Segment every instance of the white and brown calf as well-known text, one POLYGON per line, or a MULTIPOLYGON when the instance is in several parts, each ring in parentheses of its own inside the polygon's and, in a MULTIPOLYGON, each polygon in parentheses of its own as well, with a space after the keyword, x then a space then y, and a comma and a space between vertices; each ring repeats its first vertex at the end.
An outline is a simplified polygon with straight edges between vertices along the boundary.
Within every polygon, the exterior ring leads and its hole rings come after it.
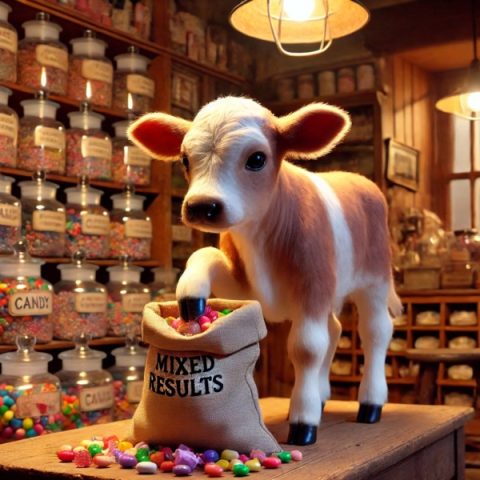
POLYGON ((202 303, 191 300, 208 298, 211 293, 222 298, 256 299, 261 303, 266 320, 273 322, 293 320, 287 350, 296 372, 289 413, 290 429, 288 442, 298 444, 314 443, 324 403, 330 396, 329 369, 342 328, 336 317, 347 296, 356 304, 359 314, 359 330, 365 355, 365 368, 359 391, 360 407, 357 420, 370 423, 378 421, 387 396, 384 366, 386 351, 393 331, 389 310, 395 314, 402 308, 392 284, 386 205, 382 194, 374 184, 362 176, 341 172, 314 174, 290 164, 284 158, 315 158, 326 153, 344 137, 350 126, 348 115, 340 109, 322 104, 312 104, 280 119, 254 101, 246 98, 226 97, 214 101, 203 107, 192 122, 161 113, 147 114, 135 122, 129 130, 130 138, 155 158, 165 160, 182 159, 189 183, 182 209, 183 221, 195 229, 222 234, 220 248, 203 248, 193 253, 178 284, 177 297, 184 312, 196 305, 201 309, 202 303))

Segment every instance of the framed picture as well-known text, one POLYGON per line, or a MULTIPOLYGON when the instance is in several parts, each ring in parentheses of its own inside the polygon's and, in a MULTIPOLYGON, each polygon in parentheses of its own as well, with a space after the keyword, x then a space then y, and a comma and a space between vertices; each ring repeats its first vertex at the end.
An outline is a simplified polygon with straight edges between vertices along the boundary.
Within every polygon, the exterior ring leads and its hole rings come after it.
POLYGON ((198 109, 199 105, 199 80, 197 76, 187 74, 182 72, 174 71, 172 77, 172 104, 176 106, 187 110, 195 114, 198 109))
POLYGON ((387 158, 387 171, 386 176, 389 181, 393 183, 404 187, 414 191, 418 190, 419 180, 419 151, 409 146, 400 143, 392 139, 388 139, 386 144, 387 158))

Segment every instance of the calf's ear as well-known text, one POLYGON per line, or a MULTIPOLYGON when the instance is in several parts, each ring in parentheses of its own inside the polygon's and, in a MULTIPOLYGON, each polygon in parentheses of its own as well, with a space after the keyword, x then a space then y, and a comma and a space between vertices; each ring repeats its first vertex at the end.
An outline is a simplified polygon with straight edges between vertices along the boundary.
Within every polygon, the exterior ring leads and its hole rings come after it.
POLYGON ((191 122, 168 114, 156 112, 144 115, 130 125, 127 133, 130 140, 154 159, 171 161, 179 158, 181 146, 184 137, 191 125, 191 122))
POLYGON ((279 151, 289 158, 296 159, 313 159, 326 154, 348 133, 351 123, 348 113, 337 107, 320 103, 312 103, 290 114, 277 119, 278 143, 279 151))

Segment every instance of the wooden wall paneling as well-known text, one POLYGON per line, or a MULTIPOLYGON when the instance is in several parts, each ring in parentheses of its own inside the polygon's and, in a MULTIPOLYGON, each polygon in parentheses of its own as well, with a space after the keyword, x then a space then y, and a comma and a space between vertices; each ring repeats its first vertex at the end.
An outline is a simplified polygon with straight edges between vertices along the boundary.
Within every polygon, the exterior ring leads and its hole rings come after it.
POLYGON ((404 78, 404 60, 398 55, 393 58, 393 88, 394 110, 394 136, 397 141, 404 143, 406 142, 405 133, 405 113, 404 111, 405 103, 404 91, 405 87, 404 78))
POLYGON ((404 110, 404 126, 405 130, 404 135, 404 140, 406 144, 414 146, 414 137, 413 132, 414 128, 413 107, 413 85, 415 81, 414 68, 412 64, 406 61, 402 61, 403 71, 403 78, 404 110))
POLYGON ((152 24, 154 28, 152 32, 152 40, 156 43, 162 46, 169 48, 170 46, 170 36, 169 15, 165 13, 168 12, 169 8, 170 0, 153 0, 153 13, 152 24))

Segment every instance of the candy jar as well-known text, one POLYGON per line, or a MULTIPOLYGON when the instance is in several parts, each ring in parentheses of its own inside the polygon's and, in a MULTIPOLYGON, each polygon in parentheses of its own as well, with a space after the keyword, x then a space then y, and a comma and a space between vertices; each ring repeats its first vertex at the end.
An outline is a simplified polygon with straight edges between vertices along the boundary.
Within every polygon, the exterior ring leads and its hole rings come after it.
POLYGON ((41 277, 40 268, 43 262, 30 258, 27 252, 27 245, 25 241, 21 240, 14 245, 14 255, 0 258, 0 344, 15 344, 16 335, 26 335, 35 336, 38 343, 45 343, 52 340, 53 328, 50 316, 52 312, 52 285, 41 277))
POLYGON ((95 274, 99 267, 85 262, 86 254, 80 249, 73 256, 73 262, 69 264, 63 264, 58 266, 61 273, 61 280, 54 287, 55 293, 53 302, 54 322, 54 338, 70 340, 84 333, 96 338, 102 337, 106 335, 108 321, 107 316, 107 295, 105 286, 95 281, 95 274))
POLYGON ((120 265, 107 268, 110 275, 110 281, 107 285, 109 297, 108 311, 109 317, 109 324, 108 333, 115 336, 124 336, 128 333, 137 335, 140 334, 140 326, 142 318, 143 309, 146 304, 150 302, 151 297, 149 288, 140 283, 140 276, 143 269, 129 264, 125 257, 120 265))
POLYGON ((11 195, 11 186, 14 180, 12 177, 9 177, 0 175, 0 254, 9 254, 13 252, 13 245, 19 240, 21 233, 21 207, 20 202, 18 199, 11 195))
POLYGON ((109 251, 109 244, 110 222, 108 211, 100 205, 100 201, 102 192, 89 186, 84 177, 77 187, 73 187, 65 189, 67 200, 66 210, 67 212, 67 220, 66 229, 67 233, 66 242, 66 251, 68 255, 72 255, 76 250, 81 249, 85 251, 87 258, 107 258, 109 251))
POLYGON ((35 338, 28 336, 18 336, 16 339, 17 351, 6 353, 0 355, 0 363, 2 367, 2 373, 0 377, 0 402, 3 421, 0 424, 0 442, 30 438, 61 430, 62 426, 60 410, 61 395, 60 380, 54 375, 48 373, 48 363, 54 358, 49 354, 34 351, 35 338))
POLYGON ((49 15, 43 12, 38 12, 35 19, 21 24, 25 31, 25 38, 19 43, 18 56, 18 80, 20 84, 38 90, 46 90, 52 94, 65 95, 67 88, 68 56, 67 47, 58 40, 62 28, 58 25, 49 21, 49 15))
POLYGON ((175 300, 175 291, 177 279, 180 272, 179 268, 167 268, 160 267, 153 269, 154 281, 149 285, 151 292, 153 301, 162 301, 175 300))
MULTIPOLYGON (((19 121, 16 112, 8 106, 8 98, 12 93, 10 89, 4 87, 0 87, 0 166, 15 167, 17 162, 17 148, 19 121)), ((1 57, 1 36, 0 38, 0 59, 1 57)), ((1 12, 1 1, 0 3, 0 14, 1 12)), ((0 65, 0 73, 1 71, 1 63, 0 65)), ((1 33, 1 26, 0 28, 0 35, 1 33)))
POLYGON ((130 123, 128 120, 113 123, 115 131, 115 136, 113 140, 112 167, 112 177, 115 182, 124 183, 131 183, 139 185, 146 185, 150 184, 151 170, 151 158, 138 147, 132 144, 127 137, 127 129, 130 123))
POLYGON ((55 199, 58 185, 45 181, 45 173, 40 171, 34 175, 33 181, 24 181, 19 183, 22 201, 22 232, 27 241, 29 254, 42 257, 54 257, 63 256, 65 248, 65 229, 66 221, 65 208, 60 202, 55 199))
POLYGON ((64 429, 72 429, 95 424, 106 423, 112 421, 114 400, 112 377, 110 373, 102 369, 102 361, 107 355, 103 352, 91 349, 88 345, 88 337, 83 335, 76 339, 76 344, 74 349, 61 352, 58 357, 62 360, 62 368, 57 374, 60 380, 63 392, 62 403, 62 412, 64 420, 64 429))
POLYGON ((88 103, 82 103, 80 111, 69 113, 70 127, 67 131, 66 135, 67 147, 67 162, 66 169, 67 175, 77 177, 86 175, 92 179, 103 179, 107 180, 111 179, 112 142, 109 135, 101 130, 101 123, 105 117, 90 110, 88 103))
POLYGON ((139 114, 151 111, 155 88, 154 82, 150 77, 147 71, 147 67, 149 62, 148 58, 138 53, 138 49, 134 46, 130 46, 125 54, 115 56, 115 60, 117 64, 117 68, 114 75, 113 94, 113 107, 122 110, 126 110, 139 114))
POLYGON ((143 204, 145 197, 134 194, 130 186, 127 187, 124 193, 112 195, 113 209, 111 213, 110 248, 110 256, 115 258, 126 255, 135 260, 142 260, 149 259, 151 254, 152 225, 151 220, 142 209, 143 204))
POLYGON ((12 82, 16 82, 17 76, 17 56, 18 38, 16 30, 8 21, 8 16, 11 11, 11 7, 3 2, 0 2, 0 80, 12 82))
POLYGON ((50 173, 65 174, 65 148, 66 142, 64 125, 56 119, 56 111, 60 104, 46 100, 44 92, 39 92, 36 99, 25 100, 21 102, 24 112, 24 116, 20 121, 20 125, 18 141, 18 154, 17 167, 33 171, 40 169, 50 173))
POLYGON ((131 418, 141 398, 143 385, 144 371, 147 349, 139 346, 135 336, 127 336, 125 347, 116 348, 111 352, 115 359, 115 365, 108 370, 113 376, 114 393, 115 397, 115 408, 114 412, 115 420, 121 420, 131 418))
POLYGON ((86 30, 83 37, 72 39, 71 41, 73 52, 70 59, 68 90, 68 96, 73 99, 81 101, 85 100, 99 106, 110 107, 112 102, 113 67, 111 62, 105 55, 107 44, 102 40, 95 38, 95 33, 91 30, 86 30))

